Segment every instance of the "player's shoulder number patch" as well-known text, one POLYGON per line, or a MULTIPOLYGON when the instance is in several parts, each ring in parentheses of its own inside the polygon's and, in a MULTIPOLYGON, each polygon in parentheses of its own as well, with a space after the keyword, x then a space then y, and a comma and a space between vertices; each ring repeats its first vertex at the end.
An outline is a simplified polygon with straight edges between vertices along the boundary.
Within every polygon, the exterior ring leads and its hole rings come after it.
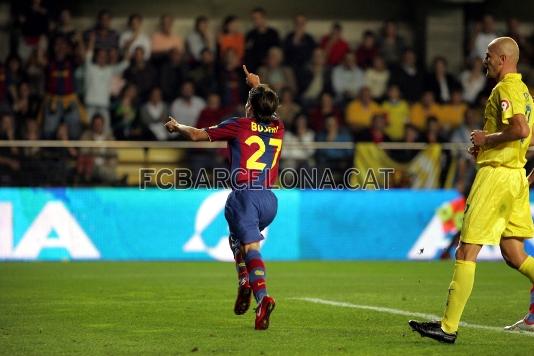
POLYGON ((501 100, 500 104, 503 112, 508 110, 510 108, 511 104, 509 100, 505 99, 504 99, 502 100, 501 100))

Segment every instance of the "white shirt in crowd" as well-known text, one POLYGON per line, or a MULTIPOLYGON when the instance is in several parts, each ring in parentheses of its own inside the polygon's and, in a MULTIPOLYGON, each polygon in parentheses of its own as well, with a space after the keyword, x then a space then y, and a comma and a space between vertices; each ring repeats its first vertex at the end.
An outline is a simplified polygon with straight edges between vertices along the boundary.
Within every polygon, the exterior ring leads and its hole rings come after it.
MULTIPOLYGON (((305 145, 289 145, 289 147, 283 149, 281 157, 287 160, 304 160, 312 158, 315 152, 314 148, 305 147, 305 145)), ((286 131, 284 134, 284 143, 314 143, 314 134, 312 130, 308 130, 305 134, 299 137, 294 134, 290 131, 286 131)))
POLYGON ((100 66, 92 62, 93 54, 92 50, 87 52, 85 62, 85 70, 84 91, 85 95, 84 97, 86 105, 96 106, 108 108, 110 104, 110 100, 112 79, 113 75, 121 75, 124 70, 129 66, 129 62, 125 60, 119 63, 111 65, 100 66))
MULTIPOLYGON (((151 44, 150 39, 147 35, 143 33, 139 33, 135 39, 134 39, 129 48, 129 54, 133 54, 136 48, 139 47, 143 48, 144 52, 144 56, 145 60, 150 59, 151 51, 151 44)), ((120 48, 124 48, 126 43, 131 40, 134 34, 131 30, 127 30, 122 33, 119 40, 119 44, 120 48)))
POLYGON ((355 96, 364 85, 364 75, 361 69, 357 67, 352 68, 348 68, 341 64, 337 66, 333 69, 332 76, 332 84, 335 91, 338 96, 343 96, 346 92, 353 93, 355 96))
POLYGON ((494 33, 489 33, 479 32, 481 33, 477 34, 475 38, 473 51, 472 56, 474 58, 479 58, 484 59, 486 54, 487 48, 490 42, 496 38, 498 36, 494 33))
POLYGON ((478 95, 483 89, 486 83, 486 77, 482 74, 475 78, 471 78, 471 71, 467 70, 460 73, 460 81, 462 85, 463 89, 463 99, 470 103, 474 103, 478 95))
POLYGON ((365 73, 364 80, 365 84, 369 89, 373 98, 381 98, 385 93, 387 88, 387 84, 390 76, 389 71, 387 70, 378 71, 373 68, 369 68, 365 73))
POLYGON ((176 120, 182 124, 190 126, 195 126, 199 115, 206 105, 205 101, 201 98, 196 96, 192 96, 189 101, 187 101, 180 97, 174 100, 171 107, 171 113, 176 120))
POLYGON ((187 46, 192 57, 197 61, 201 61, 201 52, 207 45, 209 50, 213 48, 213 42, 211 38, 208 38, 208 43, 206 44, 201 34, 196 31, 193 31, 187 36, 186 41, 187 46))

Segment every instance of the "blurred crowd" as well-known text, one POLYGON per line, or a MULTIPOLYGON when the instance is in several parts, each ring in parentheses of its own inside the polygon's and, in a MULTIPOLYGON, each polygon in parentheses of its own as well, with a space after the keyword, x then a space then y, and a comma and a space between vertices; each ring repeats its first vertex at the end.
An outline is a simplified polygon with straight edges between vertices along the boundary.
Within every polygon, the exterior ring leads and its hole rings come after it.
MULTIPOLYGON (((199 15, 189 33, 173 33, 173 16, 161 15, 158 29, 153 33, 144 32, 142 14, 130 14, 125 31, 119 32, 112 27, 112 13, 101 9, 91 28, 75 28, 70 10, 64 9, 52 15, 39 0, 32 0, 30 6, 16 8, 10 28, 11 52, 0 65, 0 140, 177 140, 181 138, 167 134, 162 124, 170 114, 183 124, 200 127, 211 126, 230 116, 242 115, 247 93, 241 66, 245 64, 278 92, 281 103, 279 115, 286 125, 285 142, 329 141, 334 142, 468 142, 470 130, 480 127, 483 107, 493 85, 484 75, 483 60, 487 44, 495 37, 505 34, 514 37, 522 48, 521 66, 528 75, 534 56, 534 38, 520 32, 518 20, 508 19, 506 33, 496 33, 494 18, 489 14, 474 23, 466 47, 465 68, 458 73, 450 72, 445 57, 436 57, 428 69, 400 33, 396 21, 386 20, 380 29, 365 30, 358 44, 346 41, 341 23, 333 23, 329 32, 318 38, 307 33, 307 18, 303 15, 295 15, 293 29, 285 35, 272 27, 264 8, 254 8, 246 20, 230 14, 217 26, 207 17, 199 15), (243 33, 244 21, 250 21, 250 31, 243 33)), ((97 150, 0 147, 0 184, 14 182, 32 184, 30 175, 22 174, 25 165, 64 172, 74 172, 77 179, 113 182, 117 180, 110 168, 116 159, 111 151, 97 150)), ((351 166, 353 152, 346 150, 316 150, 297 147, 283 150, 283 166, 296 168, 323 165, 351 166)), ((396 155, 399 160, 411 160, 412 152, 396 155)))

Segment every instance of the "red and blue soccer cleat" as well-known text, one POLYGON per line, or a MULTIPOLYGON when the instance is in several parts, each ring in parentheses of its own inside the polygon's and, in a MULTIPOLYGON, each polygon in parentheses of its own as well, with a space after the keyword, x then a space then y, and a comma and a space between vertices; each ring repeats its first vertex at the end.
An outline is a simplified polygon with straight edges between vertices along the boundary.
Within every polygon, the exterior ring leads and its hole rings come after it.
POLYGON ((269 296, 264 296, 256 309, 255 330, 264 330, 268 329, 269 325, 269 318, 271 314, 275 307, 275 300, 269 296))
POLYGON ((250 306, 252 291, 252 289, 248 281, 248 278, 241 278, 239 283, 236 301, 234 307, 234 313, 237 315, 241 315, 245 314, 248 310, 250 306))

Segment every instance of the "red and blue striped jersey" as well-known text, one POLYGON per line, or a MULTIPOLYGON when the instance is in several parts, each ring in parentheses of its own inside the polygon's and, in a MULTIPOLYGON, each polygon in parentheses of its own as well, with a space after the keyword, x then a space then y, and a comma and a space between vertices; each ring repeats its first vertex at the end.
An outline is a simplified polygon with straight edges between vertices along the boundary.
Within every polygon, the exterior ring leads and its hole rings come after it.
POLYGON ((260 186, 270 188, 275 184, 278 174, 278 169, 284 131, 284 125, 282 121, 278 119, 274 119, 267 123, 261 123, 252 118, 230 118, 217 125, 205 129, 209 137, 210 141, 227 141, 230 153, 230 159, 232 183, 239 186, 246 185, 260 186))

